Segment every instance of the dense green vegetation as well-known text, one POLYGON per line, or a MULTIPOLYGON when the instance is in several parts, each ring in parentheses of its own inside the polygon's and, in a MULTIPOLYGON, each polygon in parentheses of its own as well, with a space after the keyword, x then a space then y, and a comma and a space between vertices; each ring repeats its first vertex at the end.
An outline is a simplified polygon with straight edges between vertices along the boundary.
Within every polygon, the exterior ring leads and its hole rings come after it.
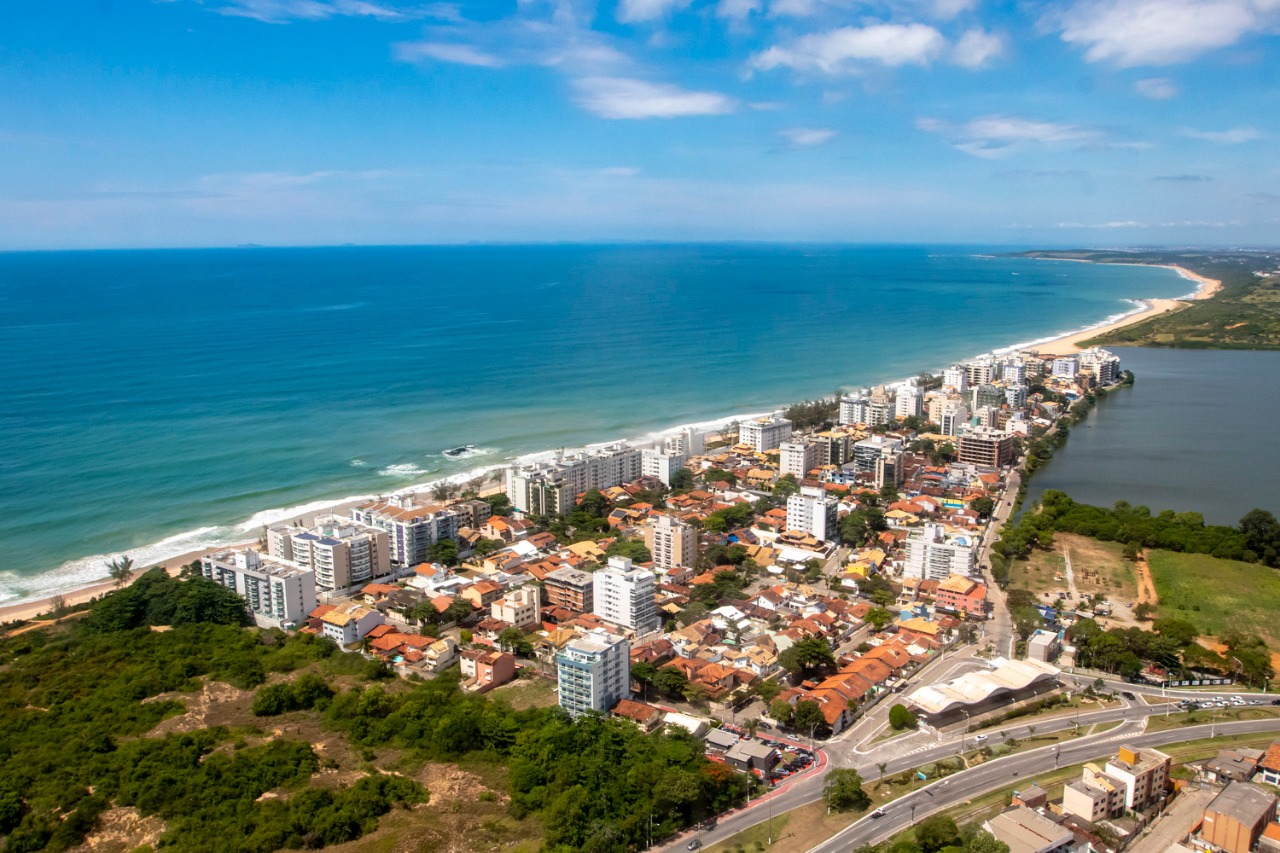
POLYGON ((656 839, 743 801, 751 781, 703 757, 701 743, 681 731, 647 736, 627 722, 588 717, 575 722, 557 708, 516 711, 503 703, 460 693, 455 676, 424 682, 387 681, 383 664, 339 652, 328 639, 243 628, 244 608, 228 607, 227 590, 201 578, 179 581, 154 571, 130 588, 109 594, 76 623, 29 632, 0 642, 0 833, 7 851, 65 850, 81 842, 107 808, 130 806, 166 822, 160 845, 189 851, 259 851, 320 846, 360 838, 394 805, 424 802, 428 794, 415 780, 374 771, 343 788, 316 787, 310 782, 321 762, 307 741, 265 736, 260 730, 213 727, 160 735, 155 726, 184 710, 181 695, 212 679, 256 691, 252 711, 261 716, 289 713, 338 733, 371 761, 375 750, 396 749, 402 766, 463 760, 505 766, 514 817, 536 816, 545 827, 546 850, 622 851, 643 845, 651 828, 656 839), (171 630, 152 631, 151 623, 171 623, 171 630), (268 678, 305 669, 293 679, 268 678))
POLYGON ((1104 334, 1085 342, 1084 346, 1121 344, 1186 348, 1239 349, 1280 349, 1280 275, 1275 274, 1279 265, 1274 255, 1256 252, 1152 252, 1078 251, 1027 253, 1035 256, 1078 259, 1104 263, 1173 264, 1222 282, 1223 290, 1211 299, 1190 302, 1186 307, 1104 334))
POLYGON ((1220 636, 1232 631, 1258 634, 1280 646, 1280 573, 1253 563, 1217 559, 1203 555, 1153 551, 1148 554, 1148 561, 1159 598, 1159 613, 1163 616, 1191 620, 1208 633, 1220 636))

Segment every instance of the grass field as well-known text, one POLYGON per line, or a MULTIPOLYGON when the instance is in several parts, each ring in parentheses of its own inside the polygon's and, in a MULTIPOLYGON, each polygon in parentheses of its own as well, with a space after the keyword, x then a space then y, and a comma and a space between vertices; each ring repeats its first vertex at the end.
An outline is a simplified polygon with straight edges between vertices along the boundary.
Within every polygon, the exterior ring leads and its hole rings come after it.
POLYGON ((1256 633, 1264 638, 1273 650, 1280 646, 1280 572, 1261 565, 1213 558, 1209 556, 1152 550, 1149 554, 1149 563, 1159 597, 1159 615, 1186 618, 1208 635, 1218 636, 1233 629, 1256 633))
POLYGON ((1077 593, 1086 596, 1101 592, 1114 603, 1133 601, 1137 593, 1137 582, 1132 563, 1122 557, 1123 547, 1117 543, 1099 541, 1069 533, 1059 533, 1054 535, 1054 546, 1051 551, 1035 551, 1026 562, 1017 562, 1011 569, 1010 578, 1011 586, 1036 592, 1039 598, 1043 598, 1042 592, 1050 592, 1054 598, 1059 590, 1066 591, 1068 587, 1066 579, 1066 554, 1070 557, 1077 593))

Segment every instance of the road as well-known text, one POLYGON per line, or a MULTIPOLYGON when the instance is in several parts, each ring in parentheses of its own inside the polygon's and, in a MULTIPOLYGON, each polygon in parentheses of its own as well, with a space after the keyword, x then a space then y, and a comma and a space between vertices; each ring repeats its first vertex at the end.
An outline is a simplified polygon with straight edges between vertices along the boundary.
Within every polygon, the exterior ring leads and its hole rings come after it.
MULTIPOLYGON (((995 582, 989 568, 984 575, 992 605, 991 617, 984 627, 988 641, 992 643, 997 655, 1013 658, 1014 648, 1014 628, 1004 593, 995 582)), ((1015 466, 1011 471, 983 534, 978 556, 979 565, 989 567, 991 563, 991 550, 1001 528, 1010 518, 1021 481, 1021 470, 1015 466)))
MULTIPOLYGON (((1156 747, 1210 736, 1210 726, 1200 725, 1148 734, 1119 730, 1035 750, 988 762, 976 768, 958 773, 894 801, 880 818, 864 817, 827 841, 811 849, 810 853, 846 853, 865 844, 878 842, 906 829, 916 821, 933 813, 953 808, 986 793, 1010 785, 1013 779, 1034 780, 1036 775, 1046 770, 1051 757, 1055 758, 1055 765, 1068 766, 1111 754, 1119 739, 1138 747, 1156 747)), ((1237 735, 1280 731, 1280 718, 1218 724, 1217 735, 1237 735)))

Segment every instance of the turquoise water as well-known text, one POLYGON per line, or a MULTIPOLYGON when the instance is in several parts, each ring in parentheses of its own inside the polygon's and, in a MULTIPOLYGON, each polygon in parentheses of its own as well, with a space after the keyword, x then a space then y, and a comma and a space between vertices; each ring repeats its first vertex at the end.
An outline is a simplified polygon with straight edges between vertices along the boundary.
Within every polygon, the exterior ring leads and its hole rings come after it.
POLYGON ((385 492, 538 451, 637 435, 832 393, 838 387, 893 380, 989 350, 1093 324, 1133 307, 1124 300, 1181 295, 1193 287, 1170 270, 982 257, 978 249, 727 245, 264 249, 0 254, 0 512, 5 530, 0 555, 0 600, 29 597, 103 576, 103 556, 128 550, 139 562, 238 538, 311 502, 385 492), (479 449, 470 459, 446 460, 440 450, 470 443, 479 449))
POLYGON ((1125 348, 1115 350, 1137 377, 1134 387, 1117 393, 1095 408, 1086 423, 1072 430, 1068 442, 1028 485, 1027 507, 1048 489, 1058 489, 1085 503, 1110 507, 1119 499, 1154 510, 1198 511, 1211 523, 1234 525, 1253 507, 1280 512, 1275 489, 1280 467, 1272 447, 1276 426, 1280 421, 1280 395, 1274 394, 1274 378, 1280 371, 1280 352, 1212 351, 1125 348))

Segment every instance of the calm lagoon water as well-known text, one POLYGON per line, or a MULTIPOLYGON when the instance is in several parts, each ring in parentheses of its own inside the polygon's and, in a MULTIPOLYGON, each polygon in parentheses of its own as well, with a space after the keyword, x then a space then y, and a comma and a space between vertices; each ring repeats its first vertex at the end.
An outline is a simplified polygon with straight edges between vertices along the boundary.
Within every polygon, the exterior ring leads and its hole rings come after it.
POLYGON ((650 433, 684 423, 760 411, 848 386, 894 380, 992 349, 1076 329, 1132 309, 1132 299, 1179 296, 1193 287, 1170 270, 996 258, 979 248, 683 245, 195 250, 0 254, 0 519, 0 601, 28 598, 103 576, 103 556, 128 551, 139 563, 248 537, 260 524, 297 515, 301 505, 389 491, 534 452, 650 433), (476 444, 471 459, 447 459, 440 450, 476 444))

